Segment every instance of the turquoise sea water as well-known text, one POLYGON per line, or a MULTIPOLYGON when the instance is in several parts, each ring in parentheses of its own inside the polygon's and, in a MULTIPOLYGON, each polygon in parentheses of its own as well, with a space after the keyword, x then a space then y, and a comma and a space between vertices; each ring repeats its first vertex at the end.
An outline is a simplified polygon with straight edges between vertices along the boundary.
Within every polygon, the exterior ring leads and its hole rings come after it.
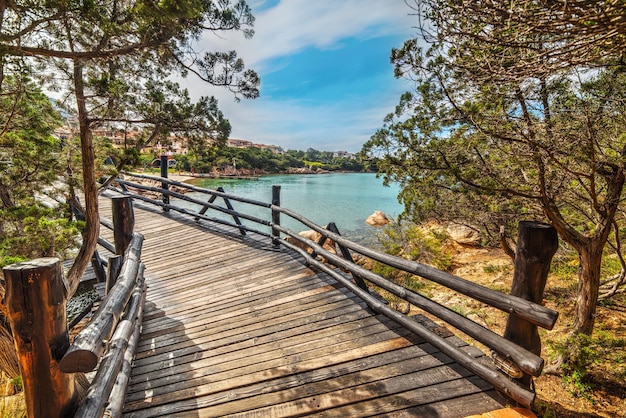
MULTIPOLYGON (((398 185, 383 186, 382 180, 370 173, 332 173, 330 174, 300 175, 279 175, 263 176, 256 180, 214 179, 199 179, 192 181, 195 185, 211 189, 215 189, 220 186, 228 193, 264 202, 271 202, 272 192, 272 185, 281 185, 281 205, 300 214, 319 225, 323 226, 334 221, 342 235, 361 241, 365 237, 371 237, 376 230, 365 223, 365 219, 376 210, 382 211, 389 217, 396 218, 402 211, 402 206, 397 200, 399 189, 398 185)), ((271 219, 270 210, 232 201, 234 209, 266 219, 271 219)), ((295 231, 310 229, 282 214, 280 224, 295 231)), ((206 196, 197 196, 206 201, 206 196)), ((217 217, 214 212, 209 215, 217 217)), ((219 198, 216 203, 222 204, 219 198)))

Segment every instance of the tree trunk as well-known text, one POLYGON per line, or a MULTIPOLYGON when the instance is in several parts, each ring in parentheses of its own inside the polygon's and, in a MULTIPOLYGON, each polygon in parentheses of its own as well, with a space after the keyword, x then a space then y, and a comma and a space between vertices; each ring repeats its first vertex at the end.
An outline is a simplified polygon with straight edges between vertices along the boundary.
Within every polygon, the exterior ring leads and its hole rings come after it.
POLYGON ((11 195, 9 190, 7 186, 3 184, 1 180, 0 181, 0 200, 2 203, 3 207, 8 208, 14 207, 15 206, 11 198, 11 195))
POLYGON ((77 103, 81 145, 83 186, 85 201, 85 217, 86 225, 83 234, 83 243, 71 269, 68 274, 68 298, 74 293, 80 282, 82 276, 90 261, 96 247, 99 233, 98 191, 96 186, 95 165, 95 156, 92 135, 86 106, 83 77, 83 63, 77 59, 74 63, 74 84, 77 103))
POLYGON ((580 248, 580 269, 578 289, 576 304, 576 310, 571 335, 584 334, 589 335, 592 333, 595 321, 595 316, 598 299, 600 283, 600 272, 604 242, 600 243, 593 239, 589 244, 580 248))
POLYGON ((3 269, 7 284, 6 302, 20 365, 28 414, 29 418, 62 417, 72 417, 78 402, 74 375, 61 372, 59 362, 70 344, 66 319, 66 301, 62 265, 57 258, 42 258, 8 266, 3 269))

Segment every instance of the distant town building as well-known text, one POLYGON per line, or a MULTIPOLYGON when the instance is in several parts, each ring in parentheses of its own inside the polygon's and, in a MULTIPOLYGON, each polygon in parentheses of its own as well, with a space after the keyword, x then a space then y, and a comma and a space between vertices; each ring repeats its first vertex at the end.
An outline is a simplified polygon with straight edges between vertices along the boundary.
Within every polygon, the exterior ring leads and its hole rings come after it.
POLYGON ((356 155, 353 153, 352 153, 345 151, 338 151, 333 153, 333 157, 337 158, 356 159, 356 155))
POLYGON ((229 147, 240 148, 246 148, 251 147, 254 145, 252 141, 245 140, 241 139, 230 138, 227 140, 227 144, 229 147))
POLYGON ((161 141, 157 141, 152 147, 152 150, 158 154, 165 155, 183 155, 187 154, 188 150, 186 140, 182 138, 178 137, 171 136, 167 142, 168 143, 162 143, 161 141))
MULTIPOLYGON (((93 131, 94 136, 108 139, 114 147, 122 148, 128 144, 132 145, 136 143, 140 134, 139 130, 127 130, 110 127, 101 127, 93 131)), ((176 135, 172 135, 166 140, 160 140, 145 146, 142 151, 150 151, 156 154, 167 155, 183 155, 188 153, 187 143, 186 139, 176 135)), ((282 147, 274 145, 258 144, 251 141, 242 139, 231 138, 227 140, 227 146, 237 148, 255 148, 266 149, 277 155, 283 155, 285 152, 282 147)), ((78 136, 78 129, 76 121, 72 118, 67 118, 65 125, 55 130, 55 135, 62 139, 78 136)))
POLYGON ((282 147, 274 145, 258 144, 248 140, 239 139, 233 138, 227 139, 227 144, 229 147, 240 148, 251 148, 251 147, 270 150, 273 154, 281 155, 285 153, 282 147))

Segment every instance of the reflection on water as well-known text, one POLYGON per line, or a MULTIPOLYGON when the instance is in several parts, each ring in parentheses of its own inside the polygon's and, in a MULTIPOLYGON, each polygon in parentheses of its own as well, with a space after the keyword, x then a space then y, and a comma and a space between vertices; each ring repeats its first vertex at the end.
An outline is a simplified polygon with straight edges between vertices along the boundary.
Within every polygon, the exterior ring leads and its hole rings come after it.
MULTIPOLYGON (((396 218, 402 211, 402 205, 396 200, 400 188, 396 185, 384 187, 381 179, 370 173, 334 173, 332 174, 302 175, 280 175, 264 176, 256 180, 214 179, 198 179, 193 182, 197 186, 214 189, 220 186, 228 193, 264 202, 271 202, 272 185, 281 185, 281 205, 304 216, 314 222, 322 226, 334 221, 343 236, 365 244, 376 234, 377 229, 366 224, 365 219, 375 211, 382 211, 389 217, 396 218)), ((232 202, 236 210, 248 213, 263 219, 271 219, 270 210, 237 202, 232 202)), ((302 224, 283 215, 280 222, 283 226, 296 231, 307 229, 302 224)), ((228 219, 229 215, 211 213, 210 216, 228 219)), ((195 198, 206 200, 208 196, 197 194, 195 198)), ((215 202, 221 205, 220 198, 215 202)))

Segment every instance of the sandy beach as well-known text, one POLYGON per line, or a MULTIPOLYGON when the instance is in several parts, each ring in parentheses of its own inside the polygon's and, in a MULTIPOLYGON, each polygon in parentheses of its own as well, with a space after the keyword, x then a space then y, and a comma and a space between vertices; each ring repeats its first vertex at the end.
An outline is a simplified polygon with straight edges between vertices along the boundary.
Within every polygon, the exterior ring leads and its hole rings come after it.
POLYGON ((188 175, 168 173, 168 179, 175 181, 181 182, 185 182, 189 180, 196 178, 188 175))

